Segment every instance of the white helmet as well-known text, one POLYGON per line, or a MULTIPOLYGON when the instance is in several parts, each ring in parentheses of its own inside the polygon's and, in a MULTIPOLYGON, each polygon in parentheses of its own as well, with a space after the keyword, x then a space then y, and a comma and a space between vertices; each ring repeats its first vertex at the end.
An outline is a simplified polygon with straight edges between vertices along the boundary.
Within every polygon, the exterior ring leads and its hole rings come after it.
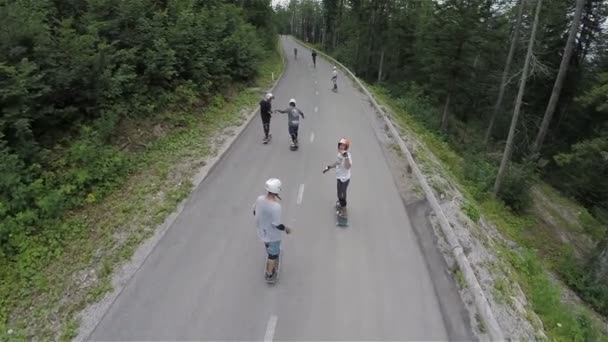
POLYGON ((265 100, 269 100, 274 98, 274 95, 271 93, 267 93, 264 97, 265 100))
POLYGON ((295 107, 296 103, 296 100, 292 98, 291 100, 290 98, 289 104, 293 104, 295 107))
POLYGON ((275 178, 271 178, 266 181, 265 186, 266 191, 276 194, 280 194, 282 184, 280 180, 275 178))
POLYGON ((334 64, 333 69, 333 70, 337 70, 337 68, 334 64))

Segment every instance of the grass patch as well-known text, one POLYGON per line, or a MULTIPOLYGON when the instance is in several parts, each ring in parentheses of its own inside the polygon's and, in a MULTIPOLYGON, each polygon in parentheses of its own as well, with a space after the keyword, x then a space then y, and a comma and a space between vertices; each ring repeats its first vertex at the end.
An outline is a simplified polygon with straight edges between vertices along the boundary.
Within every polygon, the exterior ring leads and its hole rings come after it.
POLYGON ((453 273, 457 283, 460 287, 461 288, 467 288, 467 285, 461 270, 460 270, 457 265, 456 268, 453 273))
POLYGON ((512 304, 512 298, 513 294, 509 282, 506 278, 503 277, 494 281, 494 289, 493 293, 495 298, 501 303, 512 304))
POLYGON ((477 325, 478 328, 481 333, 486 333, 487 331, 487 329, 479 313, 475 313, 475 318, 477 325))
MULTIPOLYGON (((115 190, 104 196, 96 196, 93 192, 84 207, 67 213, 58 224, 58 228, 49 231, 53 236, 41 234, 23 240, 27 245, 24 252, 14 262, 0 264, 0 340, 68 340, 74 337, 78 328, 77 313, 89 304, 99 300, 111 289, 111 275, 116 266, 129 259, 139 244, 153 233, 155 229, 191 191, 192 185, 189 180, 203 164, 206 157, 214 153, 213 141, 223 129, 239 124, 245 119, 242 110, 256 105, 260 97, 259 89, 272 85, 271 72, 278 78, 283 68, 282 57, 278 51, 266 59, 260 67, 260 75, 254 88, 238 85, 227 99, 219 95, 203 107, 189 106, 160 114, 149 120, 167 123, 170 128, 159 137, 145 140, 143 149, 129 152, 129 174, 115 190)), ((143 122, 133 122, 124 131, 136 131, 143 122)))
POLYGON ((465 203, 462 207, 462 209, 467 216, 468 217, 474 222, 478 222, 480 218, 480 214, 476 206, 474 205, 470 202, 465 202, 465 203))

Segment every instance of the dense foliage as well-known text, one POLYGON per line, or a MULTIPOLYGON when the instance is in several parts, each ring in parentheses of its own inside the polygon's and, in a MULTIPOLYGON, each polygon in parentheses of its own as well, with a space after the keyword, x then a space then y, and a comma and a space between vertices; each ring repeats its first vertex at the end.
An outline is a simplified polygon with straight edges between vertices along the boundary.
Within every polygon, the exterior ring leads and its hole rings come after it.
POLYGON ((233 82, 247 82, 253 79, 264 51, 273 48, 275 35, 270 18, 270 1, 245 1, 193 0, 70 0, 60 1, 44 0, 40 1, 4 1, 0 2, 0 145, 0 262, 11 260, 27 247, 29 236, 42 233, 51 240, 61 241, 62 237, 53 235, 53 228, 66 210, 97 200, 111 189, 129 170, 128 156, 112 143, 122 119, 149 118, 168 106, 199 99, 204 102, 233 82))

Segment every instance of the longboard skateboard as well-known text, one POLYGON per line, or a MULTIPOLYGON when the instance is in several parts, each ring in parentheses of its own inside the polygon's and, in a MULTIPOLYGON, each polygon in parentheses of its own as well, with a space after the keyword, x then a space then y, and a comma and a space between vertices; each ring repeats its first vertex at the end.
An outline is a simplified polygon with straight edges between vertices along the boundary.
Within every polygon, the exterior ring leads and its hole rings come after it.
POLYGON ((349 225, 348 220, 347 211, 346 207, 341 214, 340 206, 337 203, 335 207, 336 211, 336 226, 345 227, 349 225))

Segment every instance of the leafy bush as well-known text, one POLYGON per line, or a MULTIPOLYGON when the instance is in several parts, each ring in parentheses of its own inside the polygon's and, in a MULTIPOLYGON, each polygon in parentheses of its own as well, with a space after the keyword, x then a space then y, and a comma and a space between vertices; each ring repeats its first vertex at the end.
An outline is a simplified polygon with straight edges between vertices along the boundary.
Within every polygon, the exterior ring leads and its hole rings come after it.
POLYGON ((472 203, 468 202, 466 202, 462 207, 463 210, 466 215, 474 222, 478 222, 481 217, 478 208, 473 205, 472 203))
POLYGON ((605 280, 595 276, 595 270, 599 269, 598 265, 600 253, 605 249, 605 241, 599 244, 587 262, 581 262, 574 254, 573 246, 564 246, 557 270, 559 274, 569 287, 571 287, 576 292, 597 311, 604 315, 608 315, 608 284, 605 280))
POLYGON ((497 172, 496 166, 486 160, 482 154, 476 153, 469 153, 464 155, 462 168, 463 170, 463 177, 470 187, 475 190, 473 196, 478 200, 482 199, 491 191, 497 172))
POLYGON ((583 141, 573 145, 568 153, 560 153, 554 157, 557 168, 551 178, 553 182, 559 182, 560 187, 583 203, 600 207, 608 208, 608 171, 608 135, 605 136, 583 141))
POLYGON ((409 83, 398 88, 404 93, 398 96, 398 105, 403 108, 412 115, 419 121, 423 123, 425 127, 433 131, 437 131, 440 124, 441 116, 436 107, 428 95, 425 95, 424 89, 414 83, 409 83))
POLYGON ((500 189, 497 195, 508 206, 513 210, 517 212, 522 212, 530 206, 532 200, 530 191, 531 185, 531 179, 530 172, 524 168, 516 164, 512 164, 504 177, 500 189))

